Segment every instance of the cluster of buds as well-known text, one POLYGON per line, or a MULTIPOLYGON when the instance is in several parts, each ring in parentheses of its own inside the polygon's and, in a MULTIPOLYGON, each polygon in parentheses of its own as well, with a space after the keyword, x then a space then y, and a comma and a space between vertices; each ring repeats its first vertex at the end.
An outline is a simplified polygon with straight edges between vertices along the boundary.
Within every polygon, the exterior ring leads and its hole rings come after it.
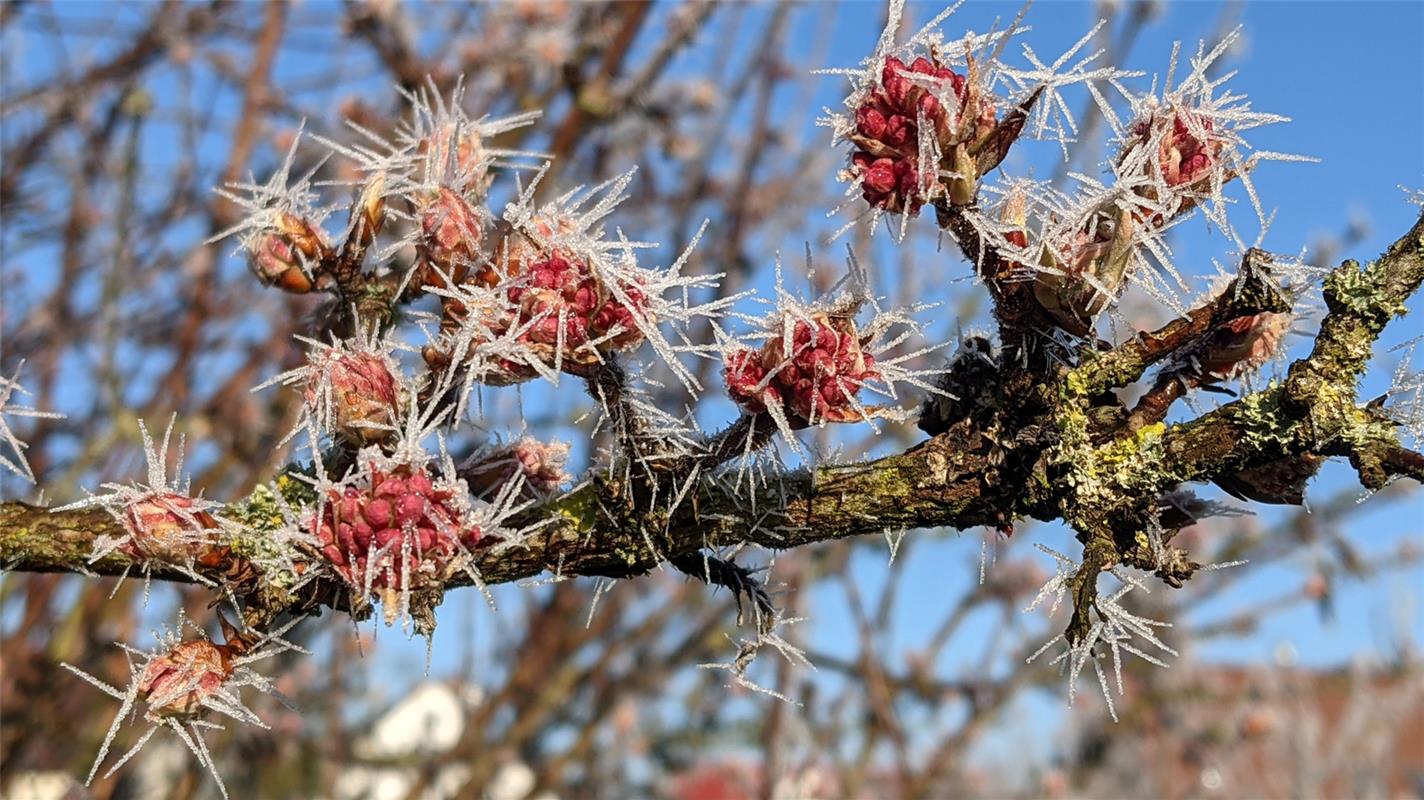
POLYGON ((273 215, 271 225, 258 232, 248 240, 249 264, 253 272, 262 283, 294 293, 306 293, 314 288, 313 275, 315 266, 332 257, 333 251, 321 229, 309 220, 290 212, 282 211, 273 215))
POLYGON ((1158 178, 1168 187, 1194 187, 1203 182, 1217 163, 1223 143, 1214 136, 1214 126, 1211 119, 1186 109, 1149 114, 1131 124, 1129 136, 1118 159, 1120 164, 1127 160, 1133 150, 1156 143, 1156 159, 1148 159, 1149 169, 1155 168, 1154 178, 1158 178))
POLYGON ((513 443, 478 453, 463 465, 459 473, 475 495, 482 497, 493 496, 514 481, 519 481, 517 496, 526 499, 539 499, 553 496, 572 478, 565 468, 570 450, 569 444, 557 442, 546 443, 529 437, 523 437, 513 443))
POLYGON ((358 447, 385 441, 395 434, 402 392, 395 367, 388 355, 375 350, 329 347, 312 354, 305 376, 303 395, 308 409, 314 413, 319 426, 358 447))
POLYGON ((785 336, 770 338, 760 349, 736 348, 725 355, 724 377, 732 398, 750 413, 780 412, 798 426, 830 422, 861 421, 869 415, 855 397, 866 382, 880 379, 873 356, 864 350, 852 319, 816 313, 806 318, 794 320, 785 336))
MULTIPOLYGON (((543 367, 585 376, 611 352, 636 348, 644 341, 653 316, 650 299, 635 277, 626 279, 595 267, 595 261, 606 256, 551 244, 547 235, 532 237, 517 230, 506 230, 493 257, 464 279, 464 291, 445 295, 444 316, 448 327, 473 320, 483 341, 505 341, 517 358, 501 357, 482 368, 481 381, 493 385, 519 383, 537 376, 543 367)), ((536 228, 546 234, 567 229, 566 222, 539 220, 536 228)), ((445 354, 428 349, 425 357, 436 366, 445 354)))
POLYGON ((967 78, 942 65, 932 53, 930 58, 918 57, 909 65, 895 56, 885 58, 877 82, 864 91, 854 112, 854 130, 846 136, 855 147, 846 177, 859 183, 864 198, 870 205, 894 213, 917 214, 921 206, 944 194, 954 204, 971 203, 982 171, 977 150, 995 128, 996 114, 992 96, 976 84, 972 61, 967 78))
POLYGON ((468 521, 463 485, 433 477, 428 471, 400 465, 385 467, 372 462, 350 482, 329 488, 310 524, 322 557, 352 586, 364 592, 377 592, 386 603, 388 617, 395 614, 393 598, 423 585, 439 585, 461 566, 461 561, 482 537, 481 527, 468 521))

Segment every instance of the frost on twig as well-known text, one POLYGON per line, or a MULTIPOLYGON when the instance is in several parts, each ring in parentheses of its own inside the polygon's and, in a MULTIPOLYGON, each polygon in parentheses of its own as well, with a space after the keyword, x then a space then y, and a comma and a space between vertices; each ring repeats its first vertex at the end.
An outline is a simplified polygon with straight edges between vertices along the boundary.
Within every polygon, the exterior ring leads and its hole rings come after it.
MULTIPOLYGON (((1062 645, 1060 652, 1048 662, 1068 671, 1069 705, 1073 703, 1078 679, 1085 666, 1090 663, 1101 687, 1110 715, 1117 722, 1117 716, 1108 679, 1102 661, 1104 655, 1111 666, 1115 687, 1119 696, 1125 691, 1122 675, 1122 653, 1133 655, 1151 664, 1165 668, 1169 666, 1155 652, 1177 657, 1177 652, 1158 637, 1157 629, 1172 625, 1133 614, 1121 605, 1122 599, 1134 589, 1150 592, 1142 581, 1116 568, 1110 571, 1123 585, 1108 597, 1095 594, 1090 607, 1093 618, 1088 625, 1086 634, 1072 641, 1064 633, 1057 634, 1026 659, 1030 664, 1057 645, 1062 645)), ((1041 550, 1053 556, 1058 565, 1057 573, 1046 582, 1026 611, 1035 608, 1048 596, 1054 596, 1054 610, 1076 580, 1096 581, 1096 574, 1078 577, 1083 567, 1062 554, 1041 546, 1041 550)))
POLYGON ((802 649, 792 644, 777 633, 777 629, 805 621, 801 618, 785 618, 778 611, 767 626, 759 626, 754 638, 737 640, 737 655, 729 662, 700 664, 700 668, 726 671, 731 677, 732 685, 770 696, 787 703, 797 705, 791 698, 775 690, 757 683, 749 678, 747 673, 763 648, 771 648, 781 658, 791 665, 814 668, 802 649))

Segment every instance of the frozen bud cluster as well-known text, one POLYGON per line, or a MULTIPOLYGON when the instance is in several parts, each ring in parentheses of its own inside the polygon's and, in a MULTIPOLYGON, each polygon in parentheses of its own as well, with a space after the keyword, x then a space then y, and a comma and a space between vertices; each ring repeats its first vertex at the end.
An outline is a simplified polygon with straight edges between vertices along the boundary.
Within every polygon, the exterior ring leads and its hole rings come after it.
POLYGON ((138 677, 137 687, 140 695, 147 703, 151 714, 157 717, 191 718, 203 714, 205 701, 217 694, 232 673, 230 646, 218 645, 207 639, 197 639, 182 642, 150 659, 138 677))
POLYGON ((782 408, 790 420, 803 424, 860 421, 867 415, 855 396, 868 381, 879 379, 874 357, 863 349, 853 320, 818 313, 793 322, 786 336, 769 339, 759 350, 736 348, 725 356, 724 374, 730 394, 736 402, 755 414, 774 407, 782 408))
POLYGON ((462 487, 433 477, 425 470, 401 466, 386 468, 372 462, 348 483, 329 488, 310 524, 323 557, 353 586, 369 592, 398 593, 427 584, 437 585, 459 567, 456 563, 481 539, 481 527, 468 521, 462 487))
MULTIPOLYGON (((500 341, 510 353, 482 367, 481 381, 493 385, 517 383, 534 378, 547 368, 585 375, 611 352, 634 349, 643 343, 656 316, 652 301, 638 271, 600 268, 595 263, 606 263, 610 256, 574 246, 561 246, 547 236, 570 228, 568 222, 552 219, 536 223, 543 234, 536 237, 509 230, 496 248, 496 255, 468 277, 465 292, 447 296, 444 306, 447 319, 472 323, 476 346, 500 341)), ((439 360, 444 354, 427 353, 427 360, 439 360)))
POLYGON ((460 475, 477 496, 493 495, 513 480, 520 480, 518 495, 527 499, 545 498, 553 495, 572 478, 565 468, 570 450, 569 444, 557 442, 546 443, 530 437, 523 437, 513 443, 476 454, 460 471, 460 475))
POLYGON ((1155 140, 1158 157, 1156 163, 1163 181, 1169 186, 1191 185, 1206 177, 1214 164, 1223 143, 1213 138, 1213 122, 1209 119, 1183 109, 1169 115, 1157 115, 1137 121, 1132 127, 1133 139, 1127 144, 1127 148, 1149 145, 1155 140))
POLYGON ((894 56, 885 57, 877 84, 870 87, 854 111, 854 130, 847 137, 855 146, 848 175, 859 183, 864 199, 871 205, 893 213, 917 214, 921 206, 943 193, 959 204, 970 202, 980 173, 970 147, 994 129, 996 115, 992 97, 967 81, 965 77, 942 65, 934 58, 919 57, 909 64, 894 56), (941 171, 953 173, 943 184, 941 171))

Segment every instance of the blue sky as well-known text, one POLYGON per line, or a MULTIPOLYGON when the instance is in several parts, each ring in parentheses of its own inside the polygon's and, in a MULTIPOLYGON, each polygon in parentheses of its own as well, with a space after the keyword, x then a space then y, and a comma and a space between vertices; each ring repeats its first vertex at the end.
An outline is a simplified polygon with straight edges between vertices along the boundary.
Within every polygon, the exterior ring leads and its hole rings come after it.
MULTIPOLYGON (((1288 114, 1294 122, 1252 132, 1255 147, 1317 156, 1319 164, 1266 164, 1255 177, 1265 204, 1277 214, 1263 246, 1293 254, 1320 236, 1338 233, 1352 217, 1367 221, 1370 233, 1345 256, 1367 259, 1409 226, 1419 208, 1406 204, 1398 184, 1424 188, 1424 54, 1418 47, 1424 28, 1424 3, 1258 2, 1238 7, 1246 39, 1230 63, 1239 73, 1229 85, 1252 98, 1255 109, 1288 114)), ((1417 641, 1424 638, 1424 569, 1416 568, 1365 587, 1346 582, 1340 590, 1333 624, 1308 607, 1274 617, 1253 637, 1210 644, 1202 654, 1215 659, 1260 661, 1288 641, 1307 663, 1332 664, 1376 649, 1383 636, 1380 620, 1404 605, 1416 609, 1406 621, 1417 641)), ((905 576, 903 611, 897 615, 892 643, 915 644, 934 621, 917 613, 919 606, 941 608, 976 579, 980 538, 976 535, 935 534, 932 543, 919 549, 905 576)), ((870 52, 881 26, 882 5, 868 2, 818 6, 827 13, 803 16, 791 33, 796 52, 824 53, 825 62, 789 64, 804 69, 853 65, 870 52)), ((1223 6, 1213 2, 1170 3, 1145 29, 1124 66, 1153 72, 1165 70, 1172 41, 1181 40, 1189 48, 1216 28, 1223 6)), ((1424 541, 1424 497, 1414 497, 1354 517, 1349 532, 1367 553, 1387 553, 1405 540, 1424 541)), ((434 673, 457 670, 468 651, 457 641, 473 630, 488 653, 493 620, 476 592, 466 592, 448 601, 435 647, 434 673)), ((1041 54, 1055 55, 1076 40, 1094 21, 1093 5, 1076 2, 1041 2, 1029 12, 1027 41, 1041 54)), ((1256 570, 1237 592, 1201 611, 1205 619, 1274 595, 1303 578, 1303 570, 1269 567, 1256 570)), ((846 615, 835 592, 817 593, 810 628, 818 648, 838 653, 853 647, 846 615)), ((1193 223, 1174 242, 1179 262, 1209 273, 1212 256, 1230 263, 1230 244, 1193 223)), ((381 632, 382 649, 370 668, 416 676, 426 654, 423 641, 406 642, 396 631, 381 632)), ((967 29, 983 31, 1018 12, 1017 4, 967 3, 945 26, 950 36, 967 29)), ((828 132, 812 126, 817 109, 838 105, 843 86, 830 76, 818 80, 810 107, 794 117, 805 125, 804 135, 829 142, 828 132)), ((1005 168, 1048 174, 1057 145, 1025 145, 1005 168)), ((1380 349, 1424 332, 1421 302, 1415 297, 1413 315, 1393 324, 1380 349)), ((1324 498, 1353 485, 1349 470, 1332 465, 1312 487, 1311 497, 1324 498)), ((1396 355, 1382 352, 1362 395, 1369 398, 1382 391, 1396 355)), ((858 557, 862 577, 872 587, 885 573, 883 548, 858 557)), ((1068 551, 1067 533, 1057 526, 1034 526, 1023 534, 1068 551)), ((279 81, 300 79, 307 56, 285 55, 278 65, 279 81)), ((987 639, 998 619, 974 619, 963 636, 987 639)), ((212 95, 219 115, 236 114, 235 97, 224 91, 212 95)), ((829 232, 840 224, 815 215, 803 236, 829 232)), ((101 16, 108 7, 59 6, 56 13, 101 16)), ((710 404, 705 421, 713 425, 731 411, 727 404, 710 404)), ((911 13, 921 21, 940 10, 937 4, 912 4, 911 13)), ((800 241, 766 242, 768 251, 800 252, 800 241)), ((681 58, 675 69, 690 73, 705 66, 704 59, 681 58)), ((1256 234, 1245 208, 1236 218, 1248 239, 1256 234)), ((888 236, 879 238, 875 251, 890 264, 888 236)), ((786 105, 804 100, 790 88, 777 96, 786 105)), ((1263 525, 1281 518, 1282 511, 1262 510, 1263 525)), ((43 62, 53 55, 31 50, 24 58, 43 62)), ((507 611, 518 590, 499 592, 507 611)), ((154 161, 163 163, 162 143, 157 141, 154 161)), ((238 275, 243 267, 232 261, 227 268, 238 275)), ((916 258, 944 258, 926 250, 916 258)), ((44 252, 30 258, 44 265, 44 252)))

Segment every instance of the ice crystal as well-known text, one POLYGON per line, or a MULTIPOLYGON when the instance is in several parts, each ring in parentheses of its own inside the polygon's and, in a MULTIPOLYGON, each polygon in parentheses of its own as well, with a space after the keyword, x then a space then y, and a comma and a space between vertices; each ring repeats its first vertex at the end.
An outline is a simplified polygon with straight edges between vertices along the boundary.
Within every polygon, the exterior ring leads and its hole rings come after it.
POLYGON ((734 685, 769 696, 790 704, 796 705, 795 701, 781 693, 750 680, 747 673, 763 648, 770 648, 790 665, 814 668, 802 649, 792 644, 775 631, 780 628, 802 622, 803 618, 785 618, 777 611, 774 618, 765 625, 759 625, 755 638, 737 640, 737 653, 731 661, 723 663, 705 663, 698 666, 703 669, 722 670, 730 674, 734 685))
POLYGON ((1416 337, 1392 349, 1403 352, 1392 379, 1388 394, 1389 401, 1386 405, 1386 411, 1417 444, 1424 444, 1424 370, 1417 367, 1414 363, 1416 351, 1424 337, 1416 337))
MULTIPOLYGON (((1112 595, 1095 597, 1089 612, 1094 617, 1086 634, 1076 641, 1069 641, 1065 634, 1057 634, 1025 660, 1030 664, 1058 644, 1064 647, 1048 664, 1063 666, 1068 673, 1069 704, 1073 705, 1078 679, 1085 666, 1091 663, 1113 721, 1118 719, 1102 658, 1105 653, 1110 664, 1118 696, 1125 692, 1121 673, 1123 653, 1134 655, 1152 664, 1165 668, 1169 665, 1146 647, 1174 656, 1179 654, 1160 639, 1156 629, 1172 625, 1133 614, 1121 605, 1122 599, 1134 589, 1150 591, 1142 581, 1114 567, 1110 572, 1123 583, 1112 595)), ((1068 590, 1069 582, 1082 566, 1060 553, 1039 545, 1040 550, 1052 555, 1058 566, 1056 574, 1046 582, 1026 611, 1037 606, 1051 594, 1054 598, 1054 610, 1068 590)))
POLYGON ((51 419, 61 419, 64 415, 56 413, 40 411, 28 406, 15 405, 11 402, 18 395, 29 394, 20 384, 18 380, 23 361, 10 378, 0 377, 0 443, 9 450, 8 455, 0 451, 0 465, 31 483, 36 481, 24 452, 29 446, 16 435, 6 417, 17 417, 51 419))

